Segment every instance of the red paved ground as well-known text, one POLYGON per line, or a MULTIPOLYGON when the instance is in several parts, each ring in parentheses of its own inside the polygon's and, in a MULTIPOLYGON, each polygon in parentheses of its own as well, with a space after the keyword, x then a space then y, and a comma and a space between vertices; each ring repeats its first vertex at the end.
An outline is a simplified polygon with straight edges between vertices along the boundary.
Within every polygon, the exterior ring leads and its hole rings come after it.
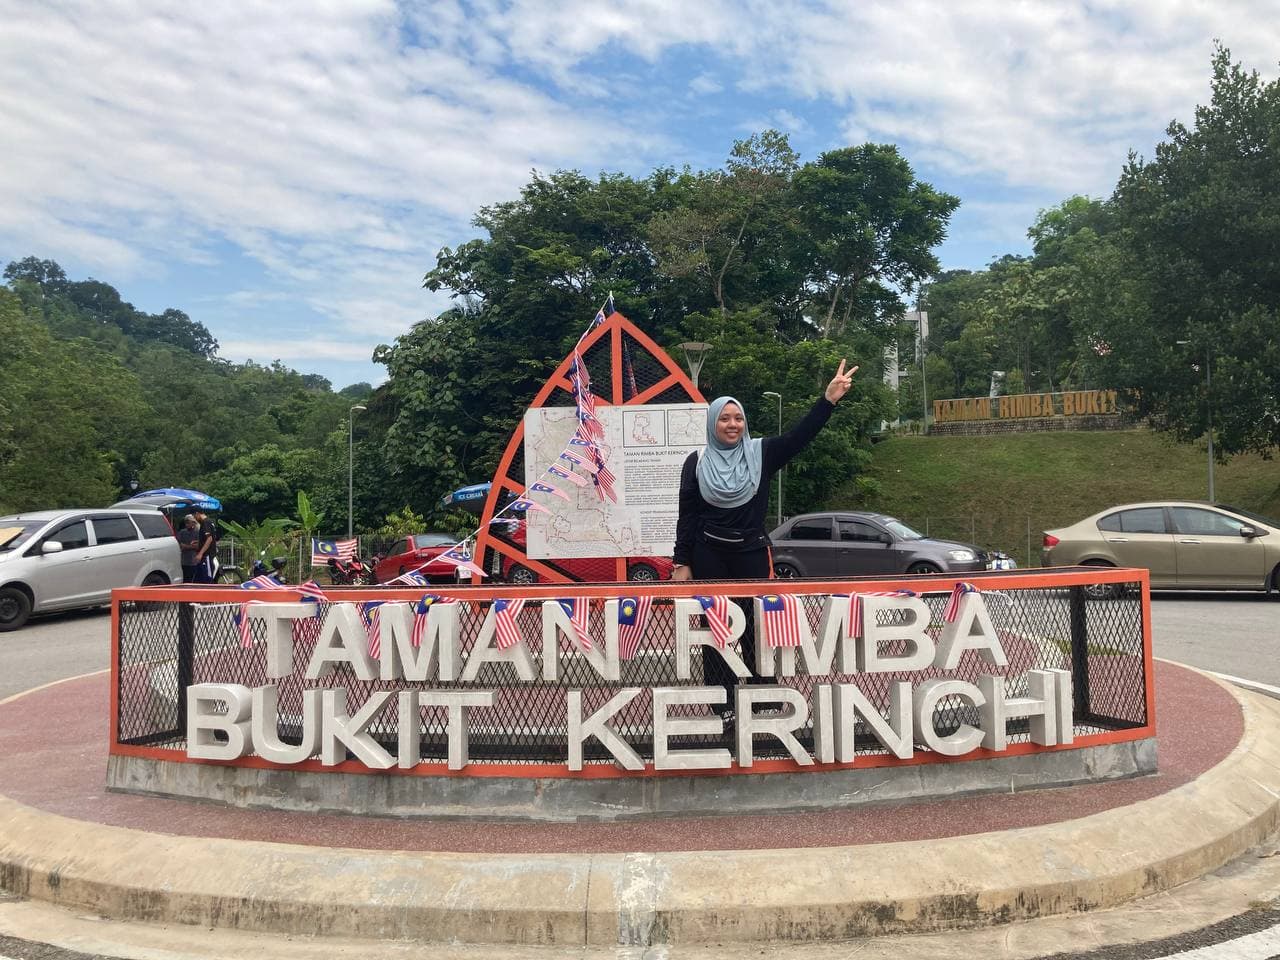
POLYGON ((1211 681, 1172 664, 1156 663, 1160 772, 1152 777, 1015 794, 949 798, 812 813, 678 818, 637 822, 567 824, 421 821, 239 810, 206 803, 106 793, 108 677, 104 674, 63 683, 0 706, 0 792, 25 804, 62 816, 161 833, 357 848, 475 852, 607 852, 815 847, 936 838, 1058 822, 1138 802, 1185 784, 1222 760, 1235 747, 1243 733, 1243 718, 1234 698, 1211 681))

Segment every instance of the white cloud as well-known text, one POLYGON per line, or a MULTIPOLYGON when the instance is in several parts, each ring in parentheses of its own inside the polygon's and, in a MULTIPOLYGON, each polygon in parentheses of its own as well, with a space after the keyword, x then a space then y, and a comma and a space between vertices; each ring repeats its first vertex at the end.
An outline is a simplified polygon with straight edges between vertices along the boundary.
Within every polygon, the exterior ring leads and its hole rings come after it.
POLYGON ((1040 197, 1109 193, 1129 147, 1148 152, 1170 118, 1190 119, 1195 103, 1206 99, 1211 38, 1221 37, 1237 58, 1269 69, 1280 42, 1280 22, 1263 0, 1121 0, 941 3, 931 0, 821 2, 637 0, 445 0, 419 5, 381 0, 172 5, 154 0, 0 0, 0 124, 7 146, 0 188, 0 243, 14 252, 76 260, 122 288, 179 264, 219 264, 228 246, 261 264, 266 277, 228 277, 228 301, 210 311, 231 326, 212 330, 228 352, 264 302, 304 304, 327 321, 324 331, 289 331, 290 336, 362 355, 448 302, 419 288, 437 250, 475 234, 468 221, 479 207, 515 196, 533 168, 623 169, 641 175, 656 163, 720 162, 729 144, 699 138, 772 123, 821 150, 867 139, 898 142, 921 175, 974 185, 952 228, 997 242, 1025 231, 1040 197))

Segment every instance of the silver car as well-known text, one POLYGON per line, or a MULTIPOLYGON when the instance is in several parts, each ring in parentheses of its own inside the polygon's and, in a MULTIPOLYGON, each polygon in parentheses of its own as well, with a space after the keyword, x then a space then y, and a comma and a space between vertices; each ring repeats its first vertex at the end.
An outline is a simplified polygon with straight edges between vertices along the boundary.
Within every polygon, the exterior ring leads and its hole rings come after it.
POLYGON ((112 588, 182 582, 180 547, 166 518, 156 509, 71 509, 43 511, 0 517, 0 631, 16 630, 33 614, 108 604, 112 588))
MULTIPOLYGON (((1239 508, 1202 502, 1168 500, 1114 506, 1070 526, 1043 532, 1043 566, 1072 565, 1148 568, 1151 589, 1280 590, 1280 523, 1239 508)), ((1094 592, 1102 596, 1116 593, 1115 585, 1098 585, 1094 592)))

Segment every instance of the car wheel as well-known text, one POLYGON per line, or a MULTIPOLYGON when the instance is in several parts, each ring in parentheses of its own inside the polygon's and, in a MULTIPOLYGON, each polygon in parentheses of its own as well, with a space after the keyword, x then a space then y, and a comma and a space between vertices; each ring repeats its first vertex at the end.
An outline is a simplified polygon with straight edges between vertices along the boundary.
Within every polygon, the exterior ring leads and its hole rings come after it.
POLYGON ((909 575, 926 575, 937 574, 941 572, 940 568, 936 565, 925 561, 917 561, 909 566, 905 572, 909 575))
MULTIPOLYGON (((1089 600, 1105 600, 1119 596, 1121 589, 1120 584, 1110 583, 1103 584, 1089 584, 1084 586, 1083 593, 1089 600)), ((1080 566, 1103 568, 1114 568, 1113 564, 1100 560, 1086 560, 1080 566)))
POLYGON ((632 566, 628 568, 628 580, 639 582, 654 582, 658 580, 659 576, 657 571, 652 565, 641 563, 632 566))
POLYGON ((793 565, 786 562, 779 562, 774 564, 774 573, 776 578, 781 579, 796 579, 800 577, 800 571, 793 565))
POLYGON ((171 581, 162 573, 155 571, 146 576, 142 582, 142 586, 146 587, 166 585, 171 581))
POLYGON ((1270 583, 1271 591, 1278 597, 1280 597, 1280 565, 1277 565, 1276 569, 1272 573, 1270 583))
POLYGON ((507 579, 509 583, 520 585, 530 585, 538 582, 538 577, 533 571, 517 563, 510 569, 507 579))
POLYGON ((0 632, 15 630, 21 627, 26 623, 31 611, 31 600, 25 592, 15 587, 7 587, 0 590, 0 632))

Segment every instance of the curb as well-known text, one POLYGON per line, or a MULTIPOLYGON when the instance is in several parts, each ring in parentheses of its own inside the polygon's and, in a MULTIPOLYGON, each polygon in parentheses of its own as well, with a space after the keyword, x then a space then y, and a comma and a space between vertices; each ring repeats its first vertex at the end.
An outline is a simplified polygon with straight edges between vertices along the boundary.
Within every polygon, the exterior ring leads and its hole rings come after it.
POLYGON ((1170 888, 1218 868, 1267 836, 1280 822, 1280 701, 1228 687, 1244 713, 1244 736, 1228 757, 1194 782, 1133 805, 1058 824, 944 839, 814 849, 578 855, 491 855, 365 851, 171 836, 92 824, 40 812, 0 796, 0 887, 29 897, 118 919, 190 924, 264 932, 464 943, 596 946, 836 940, 862 936, 942 931, 1109 907, 1170 888))

